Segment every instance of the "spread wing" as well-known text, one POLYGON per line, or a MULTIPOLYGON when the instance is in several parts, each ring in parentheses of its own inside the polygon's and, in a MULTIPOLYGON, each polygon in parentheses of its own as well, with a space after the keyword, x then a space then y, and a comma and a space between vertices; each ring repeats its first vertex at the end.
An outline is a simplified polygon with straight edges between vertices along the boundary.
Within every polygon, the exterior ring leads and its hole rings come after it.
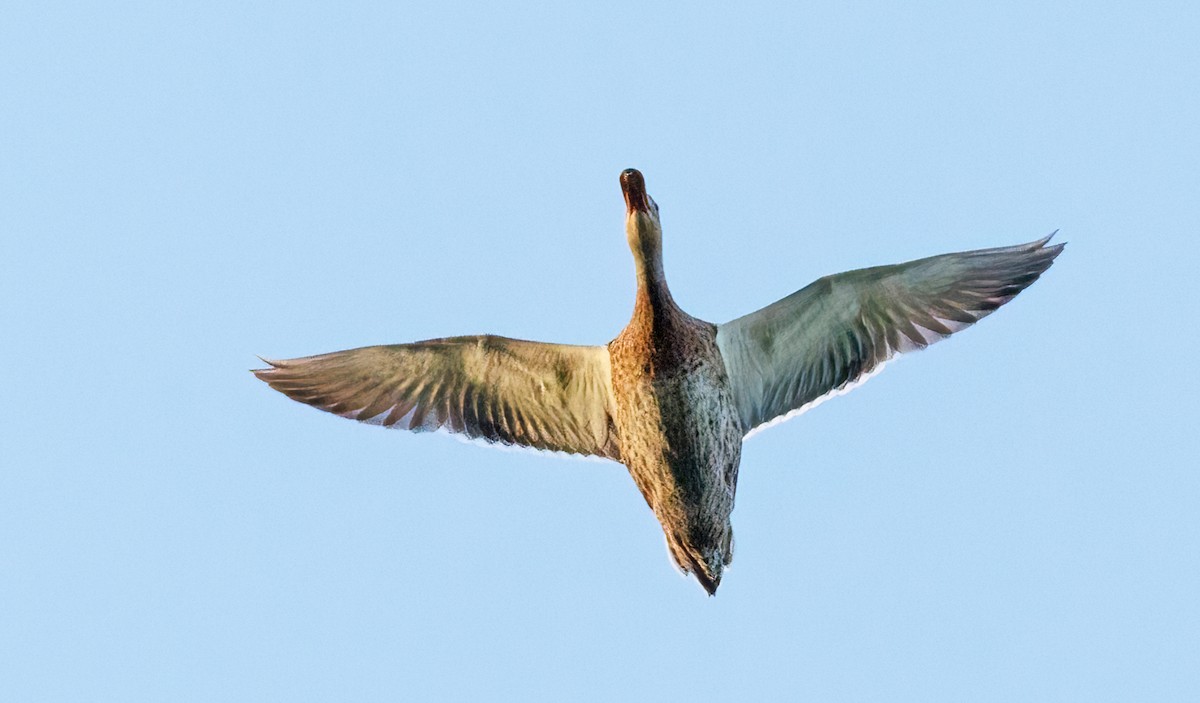
POLYGON ((847 391, 878 371, 895 354, 922 348, 967 327, 1010 300, 1048 269, 1064 244, 1047 246, 1051 236, 1025 245, 940 255, 897 265, 869 268, 828 276, 763 309, 719 326, 716 341, 725 361, 744 432, 797 415, 825 398, 847 391))
POLYGON ((493 336, 472 336, 429 340, 410 344, 367 347, 284 361, 266 361, 271 367, 253 372, 273 388, 298 401, 357 421, 417 431, 442 429, 491 442, 620 459, 619 446, 612 419, 614 406, 609 357, 606 347, 545 344, 493 336))

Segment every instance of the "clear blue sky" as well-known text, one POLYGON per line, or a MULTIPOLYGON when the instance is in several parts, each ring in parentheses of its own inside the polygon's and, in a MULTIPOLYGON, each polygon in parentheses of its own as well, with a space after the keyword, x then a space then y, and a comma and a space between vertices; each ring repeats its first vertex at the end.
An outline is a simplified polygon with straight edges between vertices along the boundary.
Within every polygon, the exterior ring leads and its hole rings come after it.
POLYGON ((1200 694, 1200 508, 1194 282, 1200 254, 1200 13, 1194 3, 797 3, 653 7, 638 1, 510 6, 446 3, 7 3, 0 26, 0 427, 0 698, 11 701, 370 700, 1195 700, 1200 694), (950 341, 899 361, 861 388, 746 444, 736 511, 737 556, 715 599, 671 570, 660 529, 622 466, 479 447, 355 424, 289 401, 250 376, 256 354, 282 357, 481 331, 556 342, 606 343, 629 319, 633 286, 617 174, 639 167, 664 216, 666 271, 678 302, 695 315, 721 322, 762 306, 827 273, 957 250, 1029 241, 1057 228, 1070 244, 1052 271, 1008 307, 950 341))

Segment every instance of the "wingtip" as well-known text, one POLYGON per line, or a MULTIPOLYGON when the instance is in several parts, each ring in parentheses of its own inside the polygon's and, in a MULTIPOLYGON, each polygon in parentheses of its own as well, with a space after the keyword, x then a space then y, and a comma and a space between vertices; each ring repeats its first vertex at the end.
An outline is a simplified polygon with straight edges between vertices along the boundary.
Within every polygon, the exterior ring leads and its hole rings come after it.
POLYGON ((1041 241, 1043 241, 1042 250, 1048 253, 1051 261, 1057 257, 1064 249, 1068 242, 1064 241, 1058 242, 1049 246, 1044 245, 1049 242, 1051 238, 1055 236, 1059 231, 1057 229, 1041 241))
MULTIPOLYGON (((1045 239, 1048 242, 1054 237, 1059 234, 1060 230, 1056 229, 1048 235, 1045 239)), ((1064 246, 1069 242, 1066 241, 1061 241, 1057 242, 1053 245, 1060 248, 1064 246)))
POLYGON ((1056 229, 1045 236, 1024 246, 1029 249, 1034 250, 1045 248, 1046 246, 1059 231, 1060 230, 1056 229))
POLYGON ((267 376, 272 372, 278 369, 282 366, 281 362, 263 357, 260 355, 255 355, 258 359, 269 366, 269 368, 251 369, 249 371, 261 380, 266 381, 268 380, 267 376))
POLYGON ((1052 238, 1060 231, 1056 229, 1046 236, 1023 247, 1027 252, 1035 254, 1047 261, 1052 262, 1063 250, 1068 242, 1058 242, 1054 244, 1049 244, 1052 238))

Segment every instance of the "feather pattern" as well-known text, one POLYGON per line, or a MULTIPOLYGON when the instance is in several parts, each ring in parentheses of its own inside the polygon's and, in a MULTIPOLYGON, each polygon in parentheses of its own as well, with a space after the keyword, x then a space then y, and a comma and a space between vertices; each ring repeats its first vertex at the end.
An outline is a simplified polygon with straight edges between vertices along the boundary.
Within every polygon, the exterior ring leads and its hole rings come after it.
POLYGON ((549 344, 484 335, 436 339, 408 344, 367 347, 295 359, 277 361, 265 360, 271 367, 254 371, 257 377, 293 399, 341 416, 368 423, 420 432, 440 429, 489 442, 621 460, 619 444, 613 422, 614 408, 609 357, 606 347, 549 344))
POLYGON ((748 434, 797 415, 831 396, 843 394, 875 374, 896 354, 921 349, 967 327, 1006 303, 1045 272, 1065 245, 1047 245, 1052 235, 1028 244, 940 255, 900 264, 861 269, 824 277, 791 295, 753 313, 718 326, 717 343, 725 363, 743 431, 748 434))

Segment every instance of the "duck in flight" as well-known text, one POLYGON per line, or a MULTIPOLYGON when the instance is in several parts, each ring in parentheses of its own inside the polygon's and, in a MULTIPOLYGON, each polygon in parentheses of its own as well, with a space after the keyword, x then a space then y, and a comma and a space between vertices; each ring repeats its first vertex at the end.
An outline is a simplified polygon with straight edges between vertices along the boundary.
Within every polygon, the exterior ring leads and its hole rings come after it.
POLYGON ((290 398, 357 421, 420 432, 440 429, 489 442, 608 458, 624 464, 662 526, 672 559, 684 573, 692 573, 710 595, 715 593, 734 550, 731 524, 742 442, 752 432, 791 417, 867 379, 895 355, 922 348, 967 327, 1011 300, 1049 268, 1064 244, 1049 245, 1049 237, 1022 245, 954 253, 827 276, 760 310, 720 325, 684 313, 673 300, 664 276, 658 206, 647 193, 642 173, 630 168, 619 176, 627 207, 626 234, 635 264, 636 296, 631 321, 609 344, 600 346, 548 344, 489 335, 451 337, 397 345, 374 346, 268 363, 256 376, 290 398))

